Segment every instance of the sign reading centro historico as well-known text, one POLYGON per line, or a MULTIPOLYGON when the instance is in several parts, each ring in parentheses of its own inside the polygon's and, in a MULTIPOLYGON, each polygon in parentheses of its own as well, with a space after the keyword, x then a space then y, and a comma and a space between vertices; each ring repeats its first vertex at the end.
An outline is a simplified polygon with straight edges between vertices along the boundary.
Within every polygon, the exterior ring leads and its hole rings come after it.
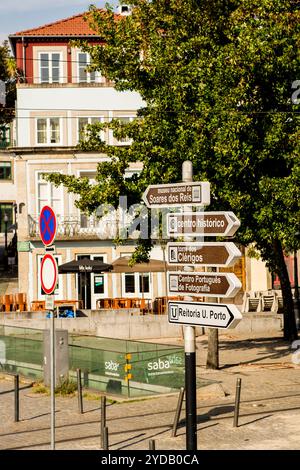
POLYGON ((231 304, 197 303, 199 302, 172 301, 168 301, 168 315, 169 323, 186 324, 214 328, 220 328, 224 329, 228 328, 232 328, 236 326, 242 318, 241 313, 235 305, 231 304))
POLYGON ((234 273, 216 273, 194 272, 168 272, 168 278, 169 294, 179 294, 210 297, 234 297, 241 288, 241 282, 234 273))
POLYGON ((215 266, 221 266, 221 267, 234 265, 236 262, 242 255, 239 249, 231 242, 206 242, 202 243, 196 242, 171 242, 167 244, 168 262, 169 265, 184 265, 188 264, 193 265, 202 265, 214 267, 215 266))
POLYGON ((143 195, 143 200, 148 208, 160 208, 173 206, 196 205, 210 205, 210 183, 206 182, 193 182, 191 183, 177 183, 171 184, 149 185, 143 195))
POLYGON ((168 236, 175 237, 182 235, 188 236, 191 235, 195 236, 199 235, 214 236, 232 236, 240 226, 240 222, 233 212, 187 212, 183 213, 173 213, 167 214, 167 230, 168 236))

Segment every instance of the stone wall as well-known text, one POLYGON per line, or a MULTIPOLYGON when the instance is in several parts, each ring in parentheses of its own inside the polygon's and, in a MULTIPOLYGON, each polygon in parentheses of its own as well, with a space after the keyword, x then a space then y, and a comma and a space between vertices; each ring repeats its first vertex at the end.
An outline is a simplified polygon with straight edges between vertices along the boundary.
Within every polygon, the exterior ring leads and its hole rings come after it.
MULTIPOLYGON (((105 310, 98 311, 94 310, 84 310, 85 316, 74 318, 62 318, 56 319, 56 328, 67 329, 70 333, 89 334, 105 337, 111 337, 125 339, 144 339, 177 338, 182 337, 183 330, 182 326, 169 324, 166 316, 162 315, 140 315, 138 309, 124 310, 119 311, 105 310)), ((283 317, 281 314, 257 313, 247 313, 243 315, 243 320, 239 323, 235 329, 222 330, 222 334, 238 335, 275 333, 280 334, 283 326, 283 317)), ((44 312, 32 312, 20 313, 14 312, 8 313, 0 312, 0 324, 29 328, 46 329, 51 325, 44 312)), ((203 328, 195 328, 198 335, 203 334, 203 328)))

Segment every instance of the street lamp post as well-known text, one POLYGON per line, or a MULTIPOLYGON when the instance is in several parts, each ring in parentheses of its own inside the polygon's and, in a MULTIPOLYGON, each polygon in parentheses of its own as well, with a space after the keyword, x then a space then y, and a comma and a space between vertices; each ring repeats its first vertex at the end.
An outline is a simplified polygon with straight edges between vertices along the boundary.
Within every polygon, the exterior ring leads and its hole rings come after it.
POLYGON ((4 255, 5 269, 9 268, 8 267, 8 246, 7 242, 8 228, 8 220, 9 220, 7 215, 5 212, 4 216, 3 221, 4 219, 5 237, 5 250, 4 255))

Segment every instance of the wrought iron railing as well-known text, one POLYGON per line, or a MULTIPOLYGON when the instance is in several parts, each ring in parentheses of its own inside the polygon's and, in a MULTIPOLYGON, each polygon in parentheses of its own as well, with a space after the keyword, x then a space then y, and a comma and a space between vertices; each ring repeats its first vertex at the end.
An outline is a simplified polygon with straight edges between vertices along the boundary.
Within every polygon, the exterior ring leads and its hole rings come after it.
MULTIPOLYGON (((97 238, 105 240, 106 239, 114 239, 119 236, 119 222, 117 216, 113 214, 100 218, 95 215, 91 215, 91 216, 71 214, 72 215, 57 215, 57 232, 56 239, 70 239, 74 238, 87 239, 93 239, 97 238)), ((30 238, 39 238, 39 216, 35 214, 33 215, 28 215, 28 234, 30 238)))

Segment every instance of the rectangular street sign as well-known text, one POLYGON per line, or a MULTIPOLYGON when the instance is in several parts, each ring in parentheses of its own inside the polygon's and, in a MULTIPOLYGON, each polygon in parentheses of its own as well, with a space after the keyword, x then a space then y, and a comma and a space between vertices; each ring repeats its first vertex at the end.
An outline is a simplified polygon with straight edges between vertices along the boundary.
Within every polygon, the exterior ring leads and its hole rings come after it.
POLYGON ((210 205, 210 183, 206 182, 192 182, 190 183, 179 183, 155 185, 148 186, 142 197, 148 208, 159 208, 179 206, 193 206, 210 205))
POLYGON ((240 251, 233 242, 228 242, 171 242, 167 244, 168 262, 169 265, 196 265, 225 267, 226 266, 233 266, 242 255, 240 251))
POLYGON ((198 302, 172 301, 168 301, 168 317, 169 323, 178 324, 185 324, 204 327, 225 329, 230 328, 234 328, 239 323, 242 318, 241 313, 235 305, 231 304, 200 303, 198 302))
POLYGON ((187 212, 185 213, 171 213, 167 214, 167 234, 171 237, 177 237, 182 235, 189 236, 198 236, 202 235, 209 236, 232 236, 240 226, 240 222, 233 212, 187 212))
POLYGON ((53 295, 49 294, 51 295, 46 295, 45 298, 45 306, 46 310, 54 310, 54 295, 53 295))
POLYGON ((168 272, 168 287, 170 296, 174 294, 185 295, 211 297, 234 297, 241 288, 242 286, 240 281, 234 273, 217 273, 195 272, 181 272, 177 271, 175 272, 168 272))

